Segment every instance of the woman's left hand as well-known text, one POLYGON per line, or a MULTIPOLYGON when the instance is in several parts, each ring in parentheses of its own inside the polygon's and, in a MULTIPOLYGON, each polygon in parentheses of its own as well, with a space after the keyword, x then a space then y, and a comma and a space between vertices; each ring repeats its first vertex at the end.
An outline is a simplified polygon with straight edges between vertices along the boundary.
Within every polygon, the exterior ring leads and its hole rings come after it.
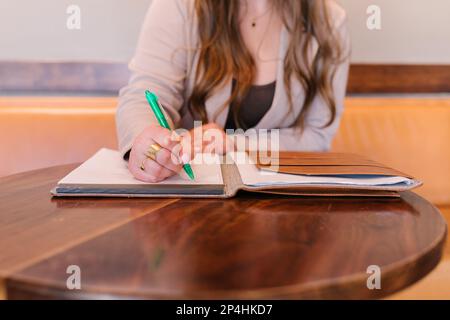
POLYGON ((194 128, 182 136, 181 142, 183 151, 191 154, 192 159, 196 153, 206 153, 222 155, 235 150, 234 142, 224 131, 220 126, 215 123, 212 123, 194 128))

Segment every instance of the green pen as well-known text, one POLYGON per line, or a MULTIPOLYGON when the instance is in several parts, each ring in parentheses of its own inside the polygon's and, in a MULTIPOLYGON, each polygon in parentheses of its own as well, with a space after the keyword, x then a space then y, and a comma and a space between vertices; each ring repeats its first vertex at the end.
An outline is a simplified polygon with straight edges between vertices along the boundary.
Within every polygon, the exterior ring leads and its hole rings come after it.
MULTIPOLYGON (((161 109, 160 102, 159 104, 158 98, 155 94, 147 90, 145 92, 146 98, 159 123, 160 125, 161 126, 167 129, 171 130, 171 129, 161 109)), ((184 164, 183 168, 186 173, 191 180, 195 179, 193 171, 190 165, 191 164, 184 164)))

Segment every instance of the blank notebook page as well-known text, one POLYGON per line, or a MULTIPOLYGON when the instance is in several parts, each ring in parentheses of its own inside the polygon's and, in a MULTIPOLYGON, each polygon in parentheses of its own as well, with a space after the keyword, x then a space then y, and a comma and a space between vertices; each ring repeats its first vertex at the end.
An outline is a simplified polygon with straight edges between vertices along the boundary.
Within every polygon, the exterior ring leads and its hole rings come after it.
POLYGON ((382 176, 376 175, 367 177, 367 175, 362 176, 352 175, 352 177, 345 176, 325 176, 303 175, 297 175, 271 172, 269 171, 259 170, 253 162, 245 153, 233 153, 231 156, 237 165, 242 181, 245 185, 252 186, 288 185, 316 184, 323 185, 342 185, 365 186, 373 186, 392 185, 403 184, 407 185, 413 183, 410 179, 404 177, 392 176, 382 176))
MULTIPOLYGON (((113 150, 102 148, 93 156, 57 183, 59 184, 70 185, 90 184, 101 185, 151 185, 153 184, 140 181, 134 178, 127 168, 127 162, 123 160, 119 152, 113 150)), ((178 174, 156 184, 179 185, 219 185, 223 184, 221 167, 217 156, 199 154, 191 165, 195 175, 195 182, 189 179, 183 170, 178 174)))

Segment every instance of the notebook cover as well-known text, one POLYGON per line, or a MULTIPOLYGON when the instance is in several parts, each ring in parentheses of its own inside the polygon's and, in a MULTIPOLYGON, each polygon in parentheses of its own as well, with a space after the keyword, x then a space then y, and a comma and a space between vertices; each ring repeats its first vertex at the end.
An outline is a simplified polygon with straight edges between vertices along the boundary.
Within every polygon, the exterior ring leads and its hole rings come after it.
POLYGON ((412 176, 388 167, 384 165, 357 155, 336 153, 305 153, 279 152, 279 158, 272 159, 269 157, 251 157, 259 169, 281 173, 304 175, 371 175, 394 176, 399 176, 414 179, 412 176))

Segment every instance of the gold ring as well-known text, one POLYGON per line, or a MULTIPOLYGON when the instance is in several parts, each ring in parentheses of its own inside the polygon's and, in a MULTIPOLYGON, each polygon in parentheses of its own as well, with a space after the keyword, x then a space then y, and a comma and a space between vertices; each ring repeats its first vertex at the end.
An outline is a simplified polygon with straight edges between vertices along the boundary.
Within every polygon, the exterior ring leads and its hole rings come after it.
POLYGON ((156 159, 157 153, 161 150, 161 146, 159 144, 155 143, 156 144, 152 144, 147 151, 146 156, 154 161, 156 161, 156 159))
POLYGON ((145 171, 145 167, 144 164, 147 159, 146 157, 142 162, 140 168, 142 171, 145 171))

